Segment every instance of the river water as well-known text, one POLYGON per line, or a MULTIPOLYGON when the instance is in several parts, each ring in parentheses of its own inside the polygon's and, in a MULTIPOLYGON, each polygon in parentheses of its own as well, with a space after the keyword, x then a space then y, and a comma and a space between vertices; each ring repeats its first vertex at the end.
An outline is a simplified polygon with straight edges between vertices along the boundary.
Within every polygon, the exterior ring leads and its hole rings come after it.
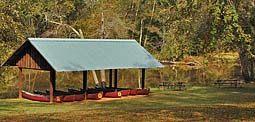
MULTIPOLYGON (((145 88, 155 88, 159 87, 159 82, 167 82, 172 83, 180 81, 184 82, 190 86, 195 85, 212 85, 216 79, 240 79, 240 66, 236 63, 215 63, 211 65, 196 66, 182 65, 167 65, 163 68, 151 69, 146 69, 146 77, 145 88)), ((43 91, 49 88, 49 72, 45 71, 31 70, 24 70, 23 83, 23 90, 32 92, 34 90, 39 90, 43 91)), ((82 72, 61 72, 57 74, 56 89, 61 90, 66 90, 69 88, 79 89, 82 88, 82 72)), ((137 88, 139 87, 139 73, 142 70, 136 69, 122 69, 118 71, 118 87, 122 87, 137 88)), ((17 74, 13 80, 13 84, 0 93, 0 98, 10 98, 14 97, 14 98, 18 96, 18 71, 17 74)), ((95 85, 92 76, 92 74, 89 70, 88 75, 88 87, 94 87, 95 85)), ((106 74, 107 81, 109 78, 109 72, 107 69, 106 74)), ((99 81, 100 79, 100 75, 98 70, 97 72, 99 81)))

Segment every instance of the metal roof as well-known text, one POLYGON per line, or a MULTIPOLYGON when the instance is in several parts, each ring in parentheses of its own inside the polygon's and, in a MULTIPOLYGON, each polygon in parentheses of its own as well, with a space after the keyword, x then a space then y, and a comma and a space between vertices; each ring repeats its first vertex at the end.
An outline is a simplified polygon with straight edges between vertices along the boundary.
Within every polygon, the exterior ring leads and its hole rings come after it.
POLYGON ((42 56, 49 64, 51 67, 57 71, 80 71, 89 70, 112 69, 116 69, 137 68, 152 68, 163 67, 163 65, 159 62, 148 52, 144 48, 138 44, 136 40, 116 39, 74 39, 52 38, 28 38, 28 40, 32 45, 42 56))

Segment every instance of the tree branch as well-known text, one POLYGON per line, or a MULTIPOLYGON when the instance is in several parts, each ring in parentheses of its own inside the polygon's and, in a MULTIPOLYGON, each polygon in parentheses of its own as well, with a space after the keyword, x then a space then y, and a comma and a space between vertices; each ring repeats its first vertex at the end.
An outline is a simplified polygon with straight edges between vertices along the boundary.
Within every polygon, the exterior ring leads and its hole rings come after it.
POLYGON ((68 28, 72 29, 79 37, 83 38, 83 34, 82 34, 82 31, 80 31, 80 32, 75 29, 75 28, 72 27, 73 27, 67 24, 63 24, 62 21, 61 22, 52 21, 52 20, 50 20, 47 18, 47 15, 45 15, 45 20, 46 20, 46 22, 53 23, 53 24, 60 25, 60 26, 68 27, 68 28), (80 33, 81 32, 81 33, 80 33))

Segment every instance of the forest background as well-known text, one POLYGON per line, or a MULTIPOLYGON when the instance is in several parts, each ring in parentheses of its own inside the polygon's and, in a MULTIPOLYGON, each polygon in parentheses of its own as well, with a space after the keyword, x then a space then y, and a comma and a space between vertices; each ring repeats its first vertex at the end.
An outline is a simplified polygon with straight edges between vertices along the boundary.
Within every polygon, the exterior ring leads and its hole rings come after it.
MULTIPOLYGON (((243 77, 247 83, 254 80, 255 30, 255 0, 0 0, 0 64, 4 63, 7 59, 28 37, 59 38, 81 38, 80 33, 86 38, 101 38, 103 33, 104 38, 115 39, 135 39, 159 60, 176 61, 180 61, 186 56, 202 56, 208 58, 219 53, 226 52, 237 52, 239 55, 239 61, 241 68, 243 77), (103 20, 104 28, 102 32, 102 20, 103 20)), ((2 66, 0 69, 0 81, 1 87, 8 86, 14 78, 15 71, 2 66)))

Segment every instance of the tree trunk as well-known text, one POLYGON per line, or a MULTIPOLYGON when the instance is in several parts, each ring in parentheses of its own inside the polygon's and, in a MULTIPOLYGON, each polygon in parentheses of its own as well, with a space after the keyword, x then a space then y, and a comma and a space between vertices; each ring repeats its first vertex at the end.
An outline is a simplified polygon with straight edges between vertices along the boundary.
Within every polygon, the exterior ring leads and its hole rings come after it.
POLYGON ((139 42, 142 47, 142 43, 143 31, 143 19, 141 19, 140 31, 140 35, 139 42))
POLYGON ((254 79, 254 59, 250 59, 250 73, 251 81, 255 80, 254 79))
POLYGON ((242 76, 245 81, 248 82, 252 81, 254 78, 254 73, 253 68, 254 70, 253 66, 254 68, 253 64, 254 65, 253 61, 254 61, 253 59, 249 58, 247 54, 249 52, 247 52, 243 49, 239 49, 239 56, 241 67, 242 76))
POLYGON ((92 72, 93 78, 97 89, 98 87, 99 89, 99 83, 95 70, 91 70, 92 72))
MULTIPOLYGON (((139 10, 140 6, 139 8, 140 4, 139 5, 140 2, 139 0, 135 14, 135 19, 134 23, 136 24, 137 20, 137 18, 139 10)), ((134 36, 136 26, 135 28, 135 25, 133 29, 132 32, 133 30, 131 37, 133 40, 134 36)), ((134 2, 133 4, 135 4, 134 2)))
MULTIPOLYGON (((102 8, 101 17, 101 30, 102 34, 101 35, 101 39, 104 39, 105 37, 104 24, 104 13, 102 8)), ((101 88, 105 88, 106 87, 106 83, 105 70, 103 69, 99 71, 102 71, 100 72, 101 74, 101 88)))
MULTIPOLYGON (((152 20, 154 16, 155 9, 156 5, 156 0, 154 0, 152 9, 151 16, 149 24, 149 27, 152 27, 152 20)), ((145 38, 143 46, 145 47, 147 45, 148 37, 148 31, 145 36, 145 38)))
MULTIPOLYGON (((143 19, 141 19, 140 33, 140 35, 139 42, 142 47, 143 45, 142 41, 143 31, 143 19)), ((141 75, 139 70, 138 75, 138 88, 141 88, 141 75)))

